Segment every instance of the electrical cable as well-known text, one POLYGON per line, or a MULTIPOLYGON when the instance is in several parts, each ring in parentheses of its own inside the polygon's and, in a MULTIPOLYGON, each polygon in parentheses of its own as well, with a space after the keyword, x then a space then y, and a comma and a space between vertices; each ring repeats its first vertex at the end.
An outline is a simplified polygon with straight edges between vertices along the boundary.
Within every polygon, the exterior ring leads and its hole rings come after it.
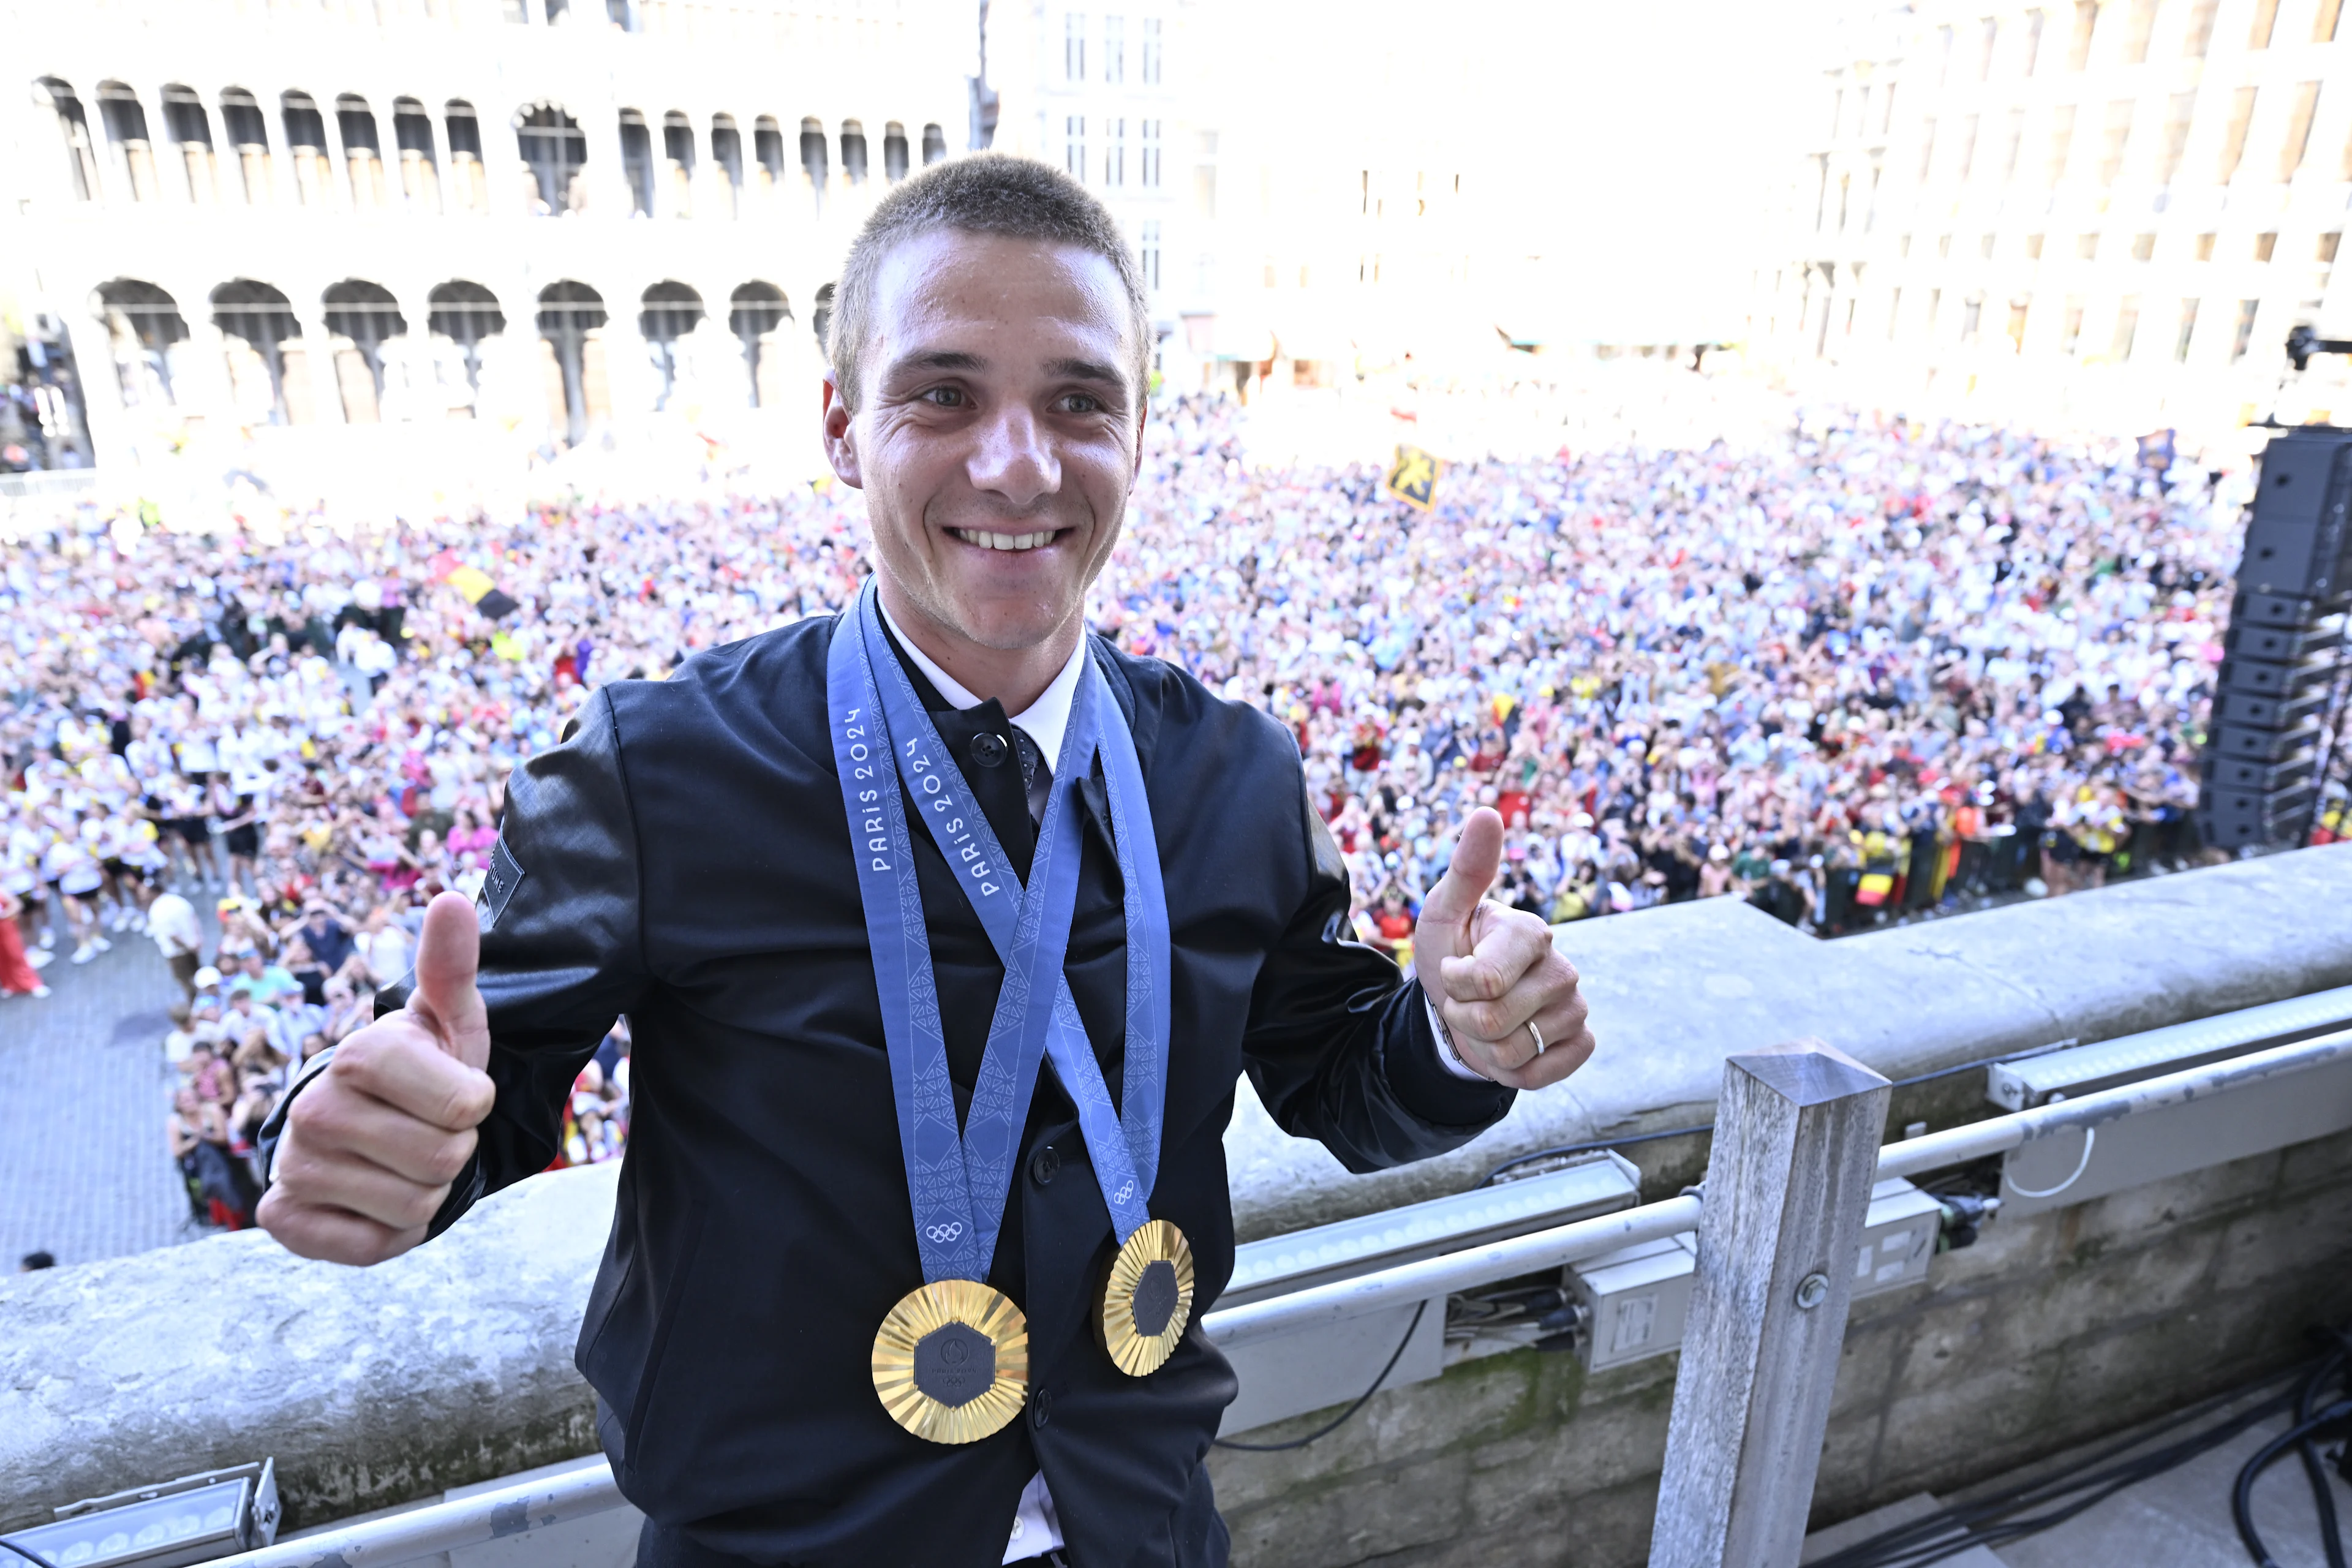
MULTIPOLYGON (((2082 1514, 2112 1497, 2204 1453, 2277 1414, 2286 1402, 2283 1394, 2257 1408, 2206 1432, 2194 1435, 2169 1448, 2122 1465, 2054 1492, 2063 1497, 2069 1489, 2082 1493, 2074 1500, 2043 1514, 2003 1521, 1974 1531, 1975 1539, 1988 1545, 2002 1544, 2053 1527, 2082 1514)), ((1926 1562, 1955 1555, 1960 1547, 1951 1545, 1926 1562)))
MULTIPOLYGON (((2329 1568, 2347 1568, 2345 1548, 2331 1486, 2315 1438, 2306 1435, 2297 1446, 2317 1512, 2323 1548, 2329 1568)), ((2298 1398, 2296 1415, 2299 1421, 2309 1421, 2319 1389, 2332 1371, 2345 1371, 2345 1362, 2352 1357, 2352 1341, 2338 1333, 2335 1338, 2345 1340, 2346 1350, 2337 1352, 2305 1382, 2298 1398)), ((2352 1396, 2352 1371, 2347 1371, 2346 1394, 2352 1396)))
POLYGON ((2096 1127, 2085 1127, 2083 1152, 2072 1173, 2055 1186, 2044 1189, 2027 1189, 2011 1183, 2011 1190, 2014 1195, 2035 1199, 2053 1197, 2074 1186, 2085 1172, 2095 1148, 2097 1131, 2096 1127))
POLYGON ((1481 1187, 1491 1185, 1505 1173, 1522 1165, 1547 1159, 1608 1150, 1671 1138, 1712 1132, 1713 1122, 1696 1126, 1602 1139, 1533 1151, 1497 1163, 1477 1185, 1481 1187))
MULTIPOLYGON (((1494 1184, 1502 1174, 1519 1166, 1542 1160, 1607 1150, 1666 1139, 1712 1132, 1716 1124, 1712 1122, 1695 1126, 1601 1139, 1537 1150, 1505 1160, 1492 1168, 1477 1185, 1481 1187, 1494 1184)), ((2072 1047, 2078 1042, 2069 1039, 2033 1048, 1979 1058, 1890 1082, 1889 1089, 1903 1089, 1989 1067, 2023 1060, 2072 1047)))
POLYGON ((2308 1420, 2297 1423, 2283 1435, 2264 1445, 2239 1473, 2232 1493, 2232 1516, 2242 1541, 2260 1568, 2280 1568, 2275 1559, 2269 1553, 2251 1517, 2252 1492, 2263 1471, 2289 1449, 2300 1446, 2317 1431, 2352 1418, 2352 1400, 2339 1402, 2308 1420))
POLYGON ((1425 1300, 1417 1305, 1405 1334, 1371 1385, 1338 1416, 1316 1431, 1297 1439, 1274 1444, 1255 1444, 1231 1441, 1220 1438, 1213 1439, 1213 1446, 1240 1451, 1265 1453, 1288 1451, 1304 1447, 1336 1430, 1355 1415, 1382 1386, 1410 1344, 1430 1303, 1425 1300))
POLYGON ((2156 1426, 2109 1446, 2055 1474, 1945 1510, 1856 1543, 1818 1561, 1811 1568, 1924 1568, 1979 1546, 1993 1548, 2063 1523, 2119 1492, 2217 1447, 2254 1426, 2295 1408, 2297 1389, 2285 1389, 2214 1425, 2177 1438, 2165 1447, 2126 1458, 2157 1438, 2181 1432, 2232 1403, 2289 1378, 2310 1375, 2310 1363, 2262 1376, 2179 1411, 2156 1426))
POLYGON ((2328 1426, 2352 1421, 2352 1339, 2340 1331, 2321 1331, 2324 1337, 2336 1341, 2338 1347, 2327 1352, 2296 1388, 2294 1409, 2294 1422, 2286 1434, 2262 1447, 2241 1469, 2231 1491, 2231 1518, 2243 1545, 2259 1568, 2278 1568, 2252 1519, 2252 1496, 2262 1473, 2290 1447, 2298 1452, 2313 1496, 2323 1551, 2330 1568, 2346 1568, 2346 1554, 2330 1482, 2314 1437, 2328 1426), (2315 1413, 2315 1405, 2328 1380, 2342 1375, 2344 1396, 2324 1412, 2315 1413))

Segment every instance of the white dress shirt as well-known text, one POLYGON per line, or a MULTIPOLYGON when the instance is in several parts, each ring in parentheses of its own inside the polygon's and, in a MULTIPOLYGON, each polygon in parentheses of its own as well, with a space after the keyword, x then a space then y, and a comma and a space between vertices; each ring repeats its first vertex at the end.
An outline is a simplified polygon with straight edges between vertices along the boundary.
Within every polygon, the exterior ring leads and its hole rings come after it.
MULTIPOLYGON (((1062 669, 1031 705, 1009 719, 1035 742, 1049 769, 1056 765, 1087 653, 1083 635, 1062 669)), ((978 707, 984 701, 943 669, 910 638, 885 605, 880 613, 898 644, 950 704, 960 710, 978 707)))

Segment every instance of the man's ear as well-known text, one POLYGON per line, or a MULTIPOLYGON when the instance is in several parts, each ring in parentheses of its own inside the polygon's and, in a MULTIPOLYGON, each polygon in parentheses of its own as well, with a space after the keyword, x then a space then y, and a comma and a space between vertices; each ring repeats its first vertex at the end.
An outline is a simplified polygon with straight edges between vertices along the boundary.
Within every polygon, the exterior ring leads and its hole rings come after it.
POLYGON ((834 373, 828 369, 822 383, 823 415, 821 430, 825 454, 835 475, 848 486, 863 489, 862 474, 856 447, 853 415, 842 398, 834 373))

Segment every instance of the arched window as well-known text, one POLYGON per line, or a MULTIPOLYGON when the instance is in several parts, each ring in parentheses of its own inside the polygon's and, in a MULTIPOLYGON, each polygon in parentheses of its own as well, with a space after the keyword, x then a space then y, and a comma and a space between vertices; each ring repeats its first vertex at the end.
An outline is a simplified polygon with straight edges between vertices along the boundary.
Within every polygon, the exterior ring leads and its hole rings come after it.
POLYGON ((640 320, 640 330, 649 340, 673 341, 691 333, 707 314, 700 294, 689 286, 675 280, 663 280, 647 288, 641 298, 644 308, 640 320))
POLYGON ((801 165, 814 195, 818 211, 822 213, 824 194, 829 180, 827 143, 822 122, 814 118, 804 118, 801 123, 800 142, 801 165))
POLYGON ((755 407, 782 405, 783 400, 776 388, 766 384, 763 374, 778 368, 777 357, 764 353, 770 337, 792 316, 786 296, 777 286, 756 279, 735 289, 730 300, 730 327, 741 347, 748 373, 751 405, 755 407))
POLYGON ((948 153, 943 129, 937 123, 928 123, 924 126, 922 137, 922 162, 927 166, 945 160, 948 153))
POLYGON ((282 96, 282 119, 295 177, 298 195, 303 205, 325 205, 332 179, 323 118, 313 99, 304 93, 291 90, 282 96))
POLYGON ((100 82, 97 96, 109 140, 121 163, 133 201, 153 202, 159 195, 147 118, 136 92, 121 81, 100 82))
POLYGON ((744 182, 744 161, 740 132, 731 115, 719 114, 713 117, 711 134, 712 159, 722 176, 730 210, 727 216, 739 217, 741 213, 741 194, 744 182))
POLYGON ((310 95, 298 91, 289 91, 282 95, 282 112, 289 146, 298 149, 310 149, 323 153, 327 146, 322 116, 310 95))
POLYGON ((494 294, 484 286, 465 279, 454 279, 432 288, 427 293, 429 331, 450 341, 458 348, 471 393, 478 395, 480 364, 479 345, 485 339, 504 332, 507 321, 494 294))
POLYGON ((696 163, 696 146, 691 122, 683 112, 672 111, 665 114, 663 145, 665 169, 671 195, 671 215, 682 217, 692 216, 692 178, 696 163))
POLYGON ((812 321, 812 328, 821 352, 829 353, 828 334, 833 316, 833 308, 836 286, 829 282, 820 287, 815 293, 812 321))
POLYGON ((243 89, 230 88, 221 93, 221 116, 226 140, 236 155, 246 202, 254 206, 268 205, 273 196, 271 166, 266 120, 255 96, 243 89))
POLYGON ((189 338, 189 328, 172 296, 155 285, 135 279, 120 279, 100 286, 93 296, 93 312, 107 324, 123 402, 130 406, 170 405, 175 402, 168 350, 189 338))
POLYGON ((179 148, 179 159, 184 168, 189 199, 196 205, 210 205, 217 203, 216 170, 209 116, 199 95, 185 85, 167 84, 161 93, 166 132, 179 148))
POLYGON ((37 91, 56 115, 68 155, 69 186, 78 201, 89 202, 97 200, 100 190, 97 164, 85 110, 70 85, 58 79, 46 78, 37 82, 37 91))
POLYGON ((599 294, 585 284, 564 279, 548 286, 539 294, 538 331, 550 348, 560 380, 562 409, 550 408, 563 418, 567 442, 575 447, 584 438, 591 417, 609 411, 603 381, 602 343, 593 338, 609 319, 599 294))
POLYGON ((408 204, 431 213, 440 210, 438 171, 429 115, 420 100, 405 97, 394 100, 394 130, 400 166, 400 189, 408 204))
POLYGON ((885 172, 887 181, 896 182, 905 178, 909 169, 909 148, 903 123, 889 121, 886 125, 884 142, 885 172))
POLYGON ((324 323, 331 335, 348 342, 349 346, 334 345, 336 378, 347 420, 355 424, 378 421, 385 378, 382 351, 384 342, 405 334, 409 326, 392 293, 381 285, 360 279, 350 279, 330 286, 323 293, 324 323))
POLYGON ((586 206, 586 186, 581 172, 587 157, 585 136, 575 120, 558 104, 541 103, 525 110, 516 121, 519 149, 528 177, 522 191, 530 212, 542 216, 581 213, 586 206))
POLYGON ((674 280, 664 280, 649 287, 644 294, 639 325, 661 384, 655 405, 657 412, 667 408, 677 380, 679 341, 690 335, 707 314, 700 295, 689 286, 674 280))
POLYGON ((209 118, 200 96, 193 89, 182 84, 168 84, 162 89, 162 100, 167 132, 173 141, 183 145, 199 145, 208 150, 214 145, 209 118))
POLYGON ((228 339, 228 362, 233 391, 240 410, 259 422, 282 425, 310 415, 306 397, 289 397, 289 380, 299 365, 299 326, 286 295, 273 286, 241 278, 215 288, 211 296, 215 324, 228 339))
POLYGON ((632 216, 651 217, 655 211, 655 195, 653 159, 649 129, 641 111, 632 109, 619 110, 619 131, 624 175, 631 195, 632 216))
POLYGON ((489 209, 487 174, 478 121, 475 110, 467 100, 451 100, 445 106, 445 129, 451 165, 452 205, 457 209, 487 214, 489 209))
POLYGON ((255 147, 266 150, 268 146, 267 126, 257 101, 252 93, 241 89, 229 88, 221 94, 221 115, 227 142, 233 147, 255 147))
POLYGON ((771 190, 781 188, 786 173, 785 151, 779 122, 771 116, 760 116, 754 123, 754 153, 763 186, 771 190))
POLYGON ((382 207, 386 200, 382 154, 377 121, 364 98, 347 94, 338 98, 335 110, 345 158, 347 176, 354 206, 364 209, 382 207))
POLYGON ((855 120, 845 120, 842 124, 841 136, 842 166, 845 175, 853 185, 864 184, 868 172, 867 147, 861 121, 855 120))

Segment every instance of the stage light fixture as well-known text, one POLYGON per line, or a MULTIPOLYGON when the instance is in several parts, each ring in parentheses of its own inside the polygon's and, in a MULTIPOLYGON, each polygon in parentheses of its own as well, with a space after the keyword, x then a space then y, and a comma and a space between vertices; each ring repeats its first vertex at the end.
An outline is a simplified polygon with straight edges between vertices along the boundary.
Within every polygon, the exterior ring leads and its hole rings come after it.
POLYGON ((178 1568, 274 1544, 281 1512, 272 1460, 205 1472, 57 1508, 55 1521, 0 1536, 0 1543, 47 1568, 178 1568))

